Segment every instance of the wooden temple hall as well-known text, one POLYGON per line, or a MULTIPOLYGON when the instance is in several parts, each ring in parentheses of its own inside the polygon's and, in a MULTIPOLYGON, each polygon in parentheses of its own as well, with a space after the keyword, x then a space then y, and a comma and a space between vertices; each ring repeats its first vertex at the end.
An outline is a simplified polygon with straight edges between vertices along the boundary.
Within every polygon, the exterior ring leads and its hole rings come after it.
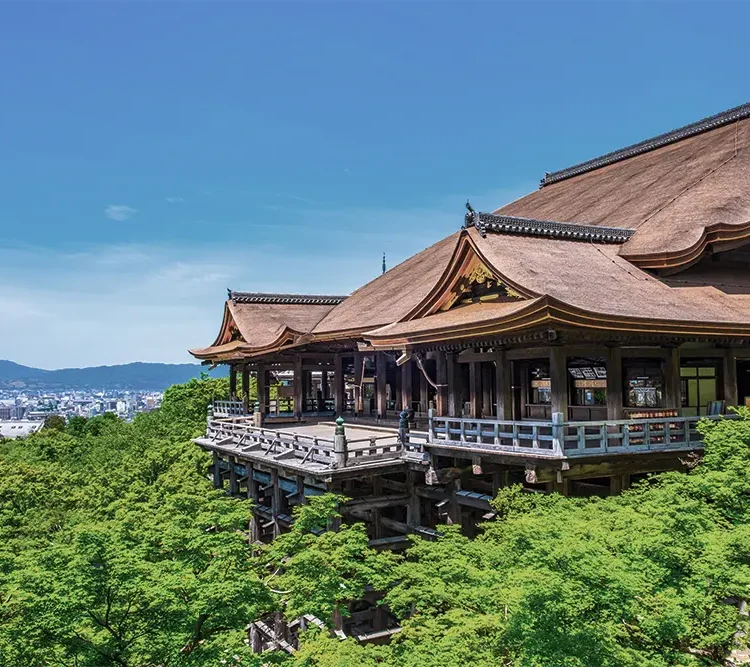
POLYGON ((688 454, 703 447, 696 425, 700 418, 720 419, 730 406, 750 404, 750 103, 687 126, 543 177, 540 189, 489 214, 470 210, 457 221, 457 230, 347 296, 229 292, 218 337, 211 346, 190 351, 198 360, 230 366, 231 400, 215 402, 201 446, 213 452, 215 485, 256 499, 257 537, 275 534, 291 521, 291 509, 311 495, 335 489, 350 497, 343 516, 368 522, 374 544, 395 545, 409 532, 430 536, 441 523, 460 523, 469 535, 477 522, 492 516, 490 500, 501 486, 520 482, 531 492, 558 492, 571 495, 614 494, 649 472, 680 468, 688 454))

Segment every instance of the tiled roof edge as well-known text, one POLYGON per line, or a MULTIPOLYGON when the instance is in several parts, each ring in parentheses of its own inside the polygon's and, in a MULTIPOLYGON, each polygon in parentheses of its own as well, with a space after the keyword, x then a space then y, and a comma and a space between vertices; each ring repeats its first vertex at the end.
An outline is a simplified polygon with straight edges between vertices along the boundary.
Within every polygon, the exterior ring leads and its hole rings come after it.
POLYGON ((310 305, 335 305, 339 304, 345 300, 347 296, 321 295, 284 294, 240 292, 228 290, 228 296, 234 303, 247 304, 253 303, 262 304, 310 305))
POLYGON ((750 102, 671 131, 601 156, 555 172, 547 173, 541 181, 540 187, 546 186, 658 148, 728 124, 732 122, 750 117, 750 102))
POLYGON ((474 226, 483 236, 488 232, 543 236, 547 237, 605 243, 625 243, 636 231, 631 229, 607 227, 531 219, 518 217, 475 212, 471 212, 466 215, 466 227, 474 226))

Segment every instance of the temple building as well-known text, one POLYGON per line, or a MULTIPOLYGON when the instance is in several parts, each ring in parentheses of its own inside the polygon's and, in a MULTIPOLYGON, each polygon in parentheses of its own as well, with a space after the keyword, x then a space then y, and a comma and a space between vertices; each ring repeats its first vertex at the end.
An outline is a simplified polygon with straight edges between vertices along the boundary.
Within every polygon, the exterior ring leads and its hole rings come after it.
POLYGON ((338 489, 350 497, 347 515, 368 521, 374 542, 395 543, 408 531, 430 536, 439 523, 460 523, 467 530, 492 511, 488 501, 500 486, 519 481, 532 491, 581 495, 615 493, 649 472, 681 468, 688 452, 699 452, 703 444, 695 426, 700 417, 718 418, 732 406, 750 403, 750 103, 670 132, 543 177, 540 189, 489 214, 470 210, 456 222, 458 230, 346 296, 229 292, 218 336, 210 347, 190 351, 203 362, 229 365, 232 400, 216 402, 206 435, 197 442, 214 453, 216 484, 255 498, 259 515, 258 533, 279 531, 290 518, 290 508, 312 494, 338 489), (251 376, 256 379, 257 397, 250 400, 251 376))

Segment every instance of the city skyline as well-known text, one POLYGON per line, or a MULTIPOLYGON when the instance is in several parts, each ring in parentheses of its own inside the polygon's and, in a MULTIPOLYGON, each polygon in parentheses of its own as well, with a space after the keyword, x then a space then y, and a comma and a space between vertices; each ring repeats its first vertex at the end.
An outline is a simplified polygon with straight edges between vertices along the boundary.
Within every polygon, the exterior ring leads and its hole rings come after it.
POLYGON ((0 119, 6 129, 0 174, 0 357, 47 369, 133 362, 191 362, 186 348, 203 345, 216 334, 217 302, 227 289, 290 292, 303 283, 310 292, 347 293, 378 275, 383 251, 390 267, 460 227, 467 197, 478 210, 492 210, 536 188, 545 170, 558 169, 747 101, 740 86, 747 48, 742 30, 750 8, 732 3, 733 21, 695 5, 656 4, 398 4, 278 4, 5 3, 0 8, 0 69, 7 88, 0 119), (528 43, 528 26, 534 23, 536 41, 528 43))

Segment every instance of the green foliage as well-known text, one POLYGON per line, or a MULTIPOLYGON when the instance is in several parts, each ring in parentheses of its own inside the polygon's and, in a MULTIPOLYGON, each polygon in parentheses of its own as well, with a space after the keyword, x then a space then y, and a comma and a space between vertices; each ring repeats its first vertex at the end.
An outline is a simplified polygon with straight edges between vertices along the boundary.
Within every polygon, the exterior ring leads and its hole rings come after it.
POLYGON ((66 425, 66 421, 64 417, 56 414, 53 414, 46 417, 44 421, 44 429, 61 431, 65 429, 66 425))
POLYGON ((382 591, 390 585, 396 557, 389 553, 379 553, 368 547, 368 537, 363 524, 344 525, 337 531, 320 532, 331 522, 339 518, 336 507, 344 498, 330 494, 311 498, 309 504, 295 508, 295 524, 291 531, 278 537, 264 549, 262 556, 269 569, 276 573, 271 578, 273 588, 281 593, 279 600, 290 619, 305 614, 312 614, 330 623, 335 610, 343 612, 343 602, 360 599, 368 585, 382 591))
POLYGON ((245 664, 255 664, 244 641, 243 627, 252 619, 275 606, 245 536, 250 514, 249 502, 230 498, 213 488, 205 476, 209 457, 183 436, 199 427, 197 411, 205 421, 205 406, 216 381, 208 381, 208 387, 195 383, 174 393, 168 410, 127 425, 112 415, 74 422, 64 430, 46 429, 22 442, 11 441, 0 443, 0 666, 68 665, 98 667, 109 665, 214 665, 235 655, 245 664), (175 400, 185 400, 189 411, 180 415, 175 400))
POLYGON ((747 598, 750 587, 750 412, 702 426, 707 447, 705 457, 689 474, 673 473, 656 476, 618 497, 578 499, 526 493, 519 486, 502 490, 493 502, 499 518, 484 525, 480 537, 471 541, 450 526, 436 542, 414 538, 406 557, 372 551, 361 523, 326 532, 326 527, 339 522, 340 496, 318 496, 295 510, 295 527, 261 549, 247 543, 250 503, 215 490, 206 475, 210 458, 188 439, 203 430, 209 400, 226 396, 227 381, 202 379, 168 390, 162 409, 125 424, 113 415, 71 421, 63 429, 47 428, 22 441, 0 441, 0 666, 151 667, 282 664, 309 667, 511 667, 651 667, 720 665, 745 620, 727 600, 747 598), (315 629, 305 633, 299 653, 251 656, 243 632, 248 621, 280 609, 290 618, 309 612, 329 622, 370 586, 387 592, 386 601, 404 627, 388 646, 361 646, 355 640, 338 641, 315 629))
POLYGON ((655 477, 619 497, 578 499, 524 493, 520 487, 503 489, 494 502, 500 519, 484 524, 481 536, 472 541, 463 537, 455 527, 445 529, 441 540, 430 542, 415 538, 406 558, 388 574, 396 582, 385 598, 393 611, 404 620, 403 629, 388 646, 372 649, 315 637, 296 658, 296 665, 382 664, 397 667, 461 667, 465 665, 529 667, 648 667, 721 665, 734 640, 735 631, 747 624, 728 598, 746 599, 750 588, 750 412, 742 410, 738 419, 702 425, 707 446, 705 460, 687 475, 674 472, 655 477))

